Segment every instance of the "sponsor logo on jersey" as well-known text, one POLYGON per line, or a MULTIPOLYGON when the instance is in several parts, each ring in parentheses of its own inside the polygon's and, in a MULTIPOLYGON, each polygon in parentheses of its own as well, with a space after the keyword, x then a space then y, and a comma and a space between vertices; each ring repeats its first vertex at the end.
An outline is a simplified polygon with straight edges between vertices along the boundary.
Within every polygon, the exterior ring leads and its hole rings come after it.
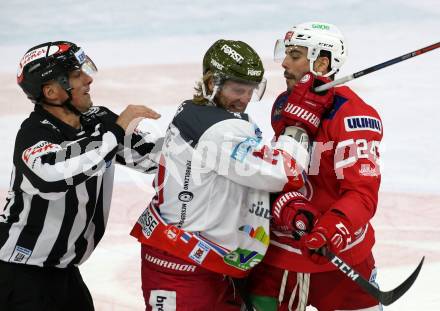
POLYGON ((244 59, 244 57, 237 52, 228 45, 226 44, 224 44, 221 48, 222 51, 229 56, 238 63, 240 64, 244 59))
POLYGON ((380 134, 382 133, 382 125, 380 120, 376 118, 368 116, 352 116, 350 117, 345 117, 344 120, 345 130, 348 132, 356 131, 360 131, 364 130, 376 132, 380 134))
POLYGON ((380 174, 378 169, 377 168, 373 168, 368 164, 362 164, 360 169, 359 170, 359 174, 362 176, 371 177, 375 177, 379 175, 380 174))
POLYGON ((26 248, 20 246, 16 246, 14 251, 11 257, 10 258, 9 262, 18 263, 22 264, 27 262, 32 253, 32 251, 26 248))
POLYGON ((36 144, 26 149, 22 154, 22 158, 25 163, 29 165, 33 166, 37 158, 38 158, 49 153, 58 151, 62 149, 59 145, 45 141, 41 141, 36 144))
POLYGON ((138 222, 142 227, 142 231, 147 239, 151 237, 152 234, 156 228, 158 226, 159 222, 156 218, 153 213, 151 213, 149 208, 147 208, 141 215, 138 220, 138 222))
POLYGON ((245 249, 238 248, 224 257, 224 262, 227 264, 237 268, 241 270, 246 271, 252 268, 262 261, 263 255, 259 254, 258 252, 245 249))
POLYGON ((243 162, 245 158, 261 141, 261 139, 257 137, 248 137, 243 141, 237 144, 234 148, 231 154, 231 158, 232 158, 240 162, 243 162))
POLYGON ((250 237, 262 243, 263 245, 268 246, 270 241, 269 240, 269 236, 266 232, 263 226, 260 226, 255 229, 250 225, 244 225, 240 227, 239 226, 239 231, 241 231, 245 233, 250 237))
POLYGON ((193 198, 194 196, 192 192, 186 191, 181 191, 178 196, 178 199, 183 202, 190 202, 193 198))
POLYGON ((175 311, 177 307, 176 302, 176 292, 174 291, 160 290, 151 290, 150 293, 149 302, 148 302, 150 306, 152 311, 175 311))
POLYGON ((191 201, 192 200, 194 196, 192 192, 188 191, 189 187, 189 183, 191 175, 191 167, 192 161, 188 160, 187 160, 186 164, 186 168, 184 177, 183 190, 185 191, 181 191, 178 195, 178 199, 182 202, 179 222, 177 226, 180 228, 182 227, 186 219, 187 209, 187 203, 191 201))
POLYGON ((145 254, 145 260, 157 266, 172 270, 178 271, 191 272, 195 272, 196 268, 196 266, 195 265, 185 264, 181 264, 161 259, 160 259, 149 254, 145 254))
POLYGON ((191 169, 192 161, 188 160, 186 162, 186 168, 184 178, 183 190, 188 191, 189 187, 189 182, 191 175, 191 169))
POLYGON ((270 219, 270 211, 269 209, 264 207, 264 203, 262 201, 258 201, 257 204, 253 203, 252 202, 252 206, 248 209, 251 214, 255 214, 256 216, 261 217, 266 219, 270 219))
POLYGON ((196 246, 195 246, 191 252, 188 257, 198 264, 202 264, 208 254, 210 250, 210 249, 209 245, 207 243, 203 241, 199 241, 196 246))
POLYGON ((291 103, 287 103, 286 107, 284 108, 284 112, 289 114, 295 117, 303 120, 309 123, 317 128, 319 126, 320 120, 316 115, 309 111, 299 106, 295 105, 291 103))

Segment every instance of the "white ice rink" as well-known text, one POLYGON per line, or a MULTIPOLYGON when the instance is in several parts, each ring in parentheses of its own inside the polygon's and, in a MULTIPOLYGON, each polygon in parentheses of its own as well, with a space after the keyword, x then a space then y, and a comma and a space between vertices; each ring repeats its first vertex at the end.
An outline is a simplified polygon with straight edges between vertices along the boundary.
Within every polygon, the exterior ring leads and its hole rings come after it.
MULTIPOLYGON (((262 102, 250 104, 248 111, 260 125, 266 135, 270 137, 269 110, 275 96, 284 89, 281 65, 270 61, 275 39, 282 37, 289 26, 303 21, 322 20, 338 25, 347 38, 349 57, 339 76, 343 76, 439 41, 440 37, 440 1, 383 0, 373 1, 342 0, 330 1, 239 1, 225 0, 220 2, 207 0, 179 1, 136 0, 123 2, 99 0, 84 2, 42 0, 38 2, 22 1, 1 1, 0 6, 0 169, 0 194, 3 201, 8 187, 12 161, 12 151, 17 128, 33 107, 15 84, 16 65, 27 48, 42 42, 64 39, 73 41, 82 46, 100 68, 90 91, 96 105, 105 105, 117 112, 127 104, 138 103, 153 106, 163 116, 156 126, 157 132, 165 129, 179 103, 191 96, 194 83, 200 76, 202 56, 212 42, 220 38, 244 40, 255 48, 265 60, 268 89, 262 102)), ((440 150, 439 100, 440 50, 436 50, 348 83, 366 102, 377 109, 384 122, 384 137, 382 148, 382 182, 378 211, 373 221, 378 236, 374 251, 379 270, 378 279, 383 290, 393 289, 410 274, 422 256, 426 256, 425 264, 416 283, 403 298, 383 310, 408 311, 421 310, 440 311, 440 228, 440 165, 438 161, 440 150)), ((152 195, 151 179, 124 168, 118 168, 111 214, 106 234, 92 256, 80 269, 92 293, 97 311, 144 310, 140 285, 140 247, 129 235, 130 229, 152 195)))

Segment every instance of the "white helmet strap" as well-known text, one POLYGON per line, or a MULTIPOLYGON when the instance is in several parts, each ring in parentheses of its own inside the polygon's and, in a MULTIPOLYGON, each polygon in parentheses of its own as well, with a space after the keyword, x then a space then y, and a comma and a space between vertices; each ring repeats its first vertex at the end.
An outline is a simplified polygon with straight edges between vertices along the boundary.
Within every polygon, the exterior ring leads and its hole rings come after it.
POLYGON ((208 95, 206 89, 205 83, 204 82, 202 78, 201 85, 202 89, 202 93, 203 97, 209 101, 209 103, 215 106, 216 106, 214 100, 213 100, 219 88, 219 85, 215 84, 213 89, 212 94, 208 95))

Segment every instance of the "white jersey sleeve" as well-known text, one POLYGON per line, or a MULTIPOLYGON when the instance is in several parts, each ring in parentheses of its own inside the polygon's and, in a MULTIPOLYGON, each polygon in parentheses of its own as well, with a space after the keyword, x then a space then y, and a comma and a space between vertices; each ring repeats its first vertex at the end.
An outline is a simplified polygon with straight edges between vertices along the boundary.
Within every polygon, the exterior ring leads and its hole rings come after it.
POLYGON ((227 119, 213 125, 203 133, 195 149, 198 161, 205 161, 205 167, 213 170, 236 183, 255 189, 276 192, 289 189, 299 189, 303 183, 302 171, 307 164, 308 154, 306 149, 292 138, 287 136, 282 136, 273 147, 264 143, 258 126, 254 123, 241 119, 227 119))

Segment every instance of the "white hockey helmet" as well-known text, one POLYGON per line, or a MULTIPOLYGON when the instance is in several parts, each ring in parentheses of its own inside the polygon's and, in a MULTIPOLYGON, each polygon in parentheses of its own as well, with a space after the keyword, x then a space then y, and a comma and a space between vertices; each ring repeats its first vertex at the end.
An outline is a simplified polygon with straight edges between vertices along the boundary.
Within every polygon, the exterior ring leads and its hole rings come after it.
POLYGON ((307 22, 293 27, 292 29, 287 32, 284 39, 277 39, 274 50, 274 58, 276 61, 284 59, 286 47, 295 45, 299 46, 308 47, 308 52, 307 57, 310 62, 310 70, 313 74, 318 75, 318 73, 314 71, 313 66, 314 62, 320 54, 322 50, 331 52, 331 70, 323 76, 327 77, 337 73, 345 61, 347 53, 343 35, 335 25, 321 22, 307 22))

